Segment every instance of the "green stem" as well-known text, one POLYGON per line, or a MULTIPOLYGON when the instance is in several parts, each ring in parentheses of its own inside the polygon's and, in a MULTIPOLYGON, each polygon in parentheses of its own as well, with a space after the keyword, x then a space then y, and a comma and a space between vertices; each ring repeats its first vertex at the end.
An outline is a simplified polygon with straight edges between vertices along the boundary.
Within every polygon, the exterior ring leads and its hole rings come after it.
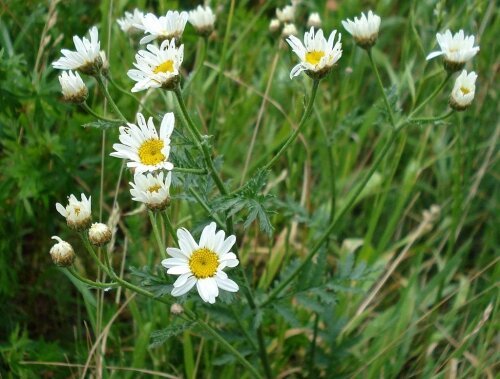
POLYGON ((197 77, 203 66, 205 60, 207 47, 208 43, 208 37, 200 37, 198 41, 198 49, 196 54, 194 71, 192 73, 184 84, 182 92, 185 93, 190 85, 194 82, 195 78, 197 77))
POLYGON ((174 167, 173 170, 175 172, 192 174, 197 175, 204 175, 208 173, 209 172, 205 169, 189 168, 174 167))
POLYGON ((81 103, 80 102, 80 106, 89 113, 96 118, 101 120, 111 122, 116 122, 114 123, 122 122, 119 120, 111 119, 104 116, 102 116, 93 111, 85 102, 81 103))
POLYGON ((104 94, 104 95, 109 102, 111 106, 114 110, 117 115, 124 121, 126 121, 126 119, 112 98, 105 83, 104 84, 104 79, 102 75, 97 75, 95 77, 100 87, 104 94))
POLYGON ((313 106, 314 102, 317 92, 319 84, 319 80, 315 79, 313 82, 313 85, 307 106, 297 128, 293 132, 275 156, 264 166, 263 170, 267 170, 271 168, 284 153, 290 145, 297 137, 306 123, 312 111, 313 106))
POLYGON ((233 354, 249 371, 254 377, 258 378, 262 378, 262 377, 253 365, 244 358, 238 351, 210 326, 202 320, 198 320, 198 323, 210 334, 225 348, 233 354))
POLYGON ((84 231, 80 235, 84 244, 84 245, 91 256, 101 269, 111 277, 113 277, 113 276, 110 272, 107 266, 103 264, 99 258, 97 256, 92 246, 91 245, 87 235, 84 231))
POLYGON ((367 52, 369 57, 370 63, 375 74, 377 79, 377 82, 381 91, 385 105, 389 114, 391 124, 394 129, 396 126, 394 115, 385 92, 383 84, 377 67, 374 61, 372 54, 372 50, 368 48, 367 52))
POLYGON ((201 196, 194 188, 190 187, 189 190, 194 197, 195 197, 198 202, 205 210, 214 220, 219 226, 219 227, 223 228, 224 224, 215 213, 210 208, 206 203, 201 197, 201 196))
POLYGON ((72 267, 68 267, 67 270, 70 274, 80 281, 92 287, 103 289, 107 289, 111 287, 115 287, 119 284, 115 282, 106 283, 93 281, 82 276, 72 267))
POLYGON ((426 104, 437 96, 450 78, 452 74, 448 71, 445 78, 442 82, 434 91, 431 95, 427 98, 412 111, 408 118, 410 119, 423 108, 426 104))
POLYGON ((170 219, 168 214, 168 210, 166 209, 164 212, 164 214, 166 222, 167 229, 169 233, 172 237, 175 243, 178 245, 178 238, 175 232, 175 230, 170 219))
POLYGON ((154 235, 160 252, 160 255, 162 259, 166 259, 167 257, 165 247, 158 227, 157 216, 158 215, 153 212, 154 211, 148 210, 149 217, 153 230, 154 235))
POLYGON ((189 128, 194 135, 198 144, 201 144, 203 138, 200 132, 197 128, 190 116, 183 98, 182 93, 182 92, 179 86, 178 86, 174 89, 174 93, 176 97, 182 112, 187 122, 189 128))
POLYGON ((146 106, 147 105, 142 104, 142 100, 135 96, 129 91, 125 89, 119 85, 109 76, 106 77, 113 86, 120 92, 121 92, 131 98, 136 102, 151 115, 155 115, 154 114, 151 109, 146 106))
POLYGON ((265 341, 264 336, 261 325, 257 330, 257 337, 258 341, 260 358, 263 364, 266 377, 269 379, 273 379, 272 369, 271 368, 269 360, 265 343, 265 341))
POLYGON ((428 117, 409 119, 408 122, 432 122, 436 121, 443 120, 451 116, 454 112, 455 111, 451 110, 446 113, 442 115, 434 117, 428 117))
POLYGON ((218 75, 213 104, 209 128, 210 131, 213 131, 217 117, 218 107, 221 89, 222 81, 224 77, 224 72, 228 47, 229 43, 229 39, 235 6, 235 0, 231 0, 230 6, 229 13, 227 17, 227 21, 223 44, 219 66, 218 75))
POLYGON ((401 128, 396 128, 391 133, 389 139, 384 146, 370 169, 361 182, 352 193, 350 197, 343 207, 338 213, 334 220, 332 221, 318 241, 301 263, 301 264, 294 269, 288 277, 280 282, 278 286, 273 289, 266 299, 260 305, 262 308, 272 302, 289 283, 293 280, 315 255, 341 220, 354 204, 360 194, 380 164, 394 142, 398 132, 401 128))

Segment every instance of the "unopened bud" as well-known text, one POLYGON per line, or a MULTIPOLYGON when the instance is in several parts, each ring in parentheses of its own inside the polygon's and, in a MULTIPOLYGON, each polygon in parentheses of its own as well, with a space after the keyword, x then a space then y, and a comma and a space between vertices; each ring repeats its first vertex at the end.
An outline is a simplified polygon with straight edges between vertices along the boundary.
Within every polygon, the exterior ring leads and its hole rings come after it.
POLYGON ((96 246, 101 246, 107 244, 111 240, 112 234, 111 230, 106 224, 100 223, 93 223, 89 230, 88 234, 90 242, 96 246))
POLYGON ((181 304, 177 303, 173 303, 171 306, 170 311, 172 314, 177 315, 182 314, 183 312, 183 308, 181 304))
POLYGON ((53 263, 61 267, 68 267, 72 265, 74 261, 76 256, 72 247, 68 242, 64 241, 58 236, 52 236, 52 239, 59 241, 50 249, 50 253, 53 263))

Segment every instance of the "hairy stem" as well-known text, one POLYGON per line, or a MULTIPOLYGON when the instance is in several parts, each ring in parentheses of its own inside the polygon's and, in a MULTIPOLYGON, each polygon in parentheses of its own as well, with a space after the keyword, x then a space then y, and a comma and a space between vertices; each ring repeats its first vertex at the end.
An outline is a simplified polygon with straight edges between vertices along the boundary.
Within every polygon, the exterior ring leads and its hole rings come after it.
POLYGON ((150 210, 148 210, 149 217, 151 225, 152 225, 153 231, 160 253, 160 255, 162 259, 166 259, 167 257, 165 248, 158 226, 158 219, 157 214, 150 210))
POLYGON ((104 79, 102 75, 97 75, 95 77, 104 95, 117 115, 124 121, 126 121, 126 119, 116 104, 111 96, 105 83, 104 84, 104 79))

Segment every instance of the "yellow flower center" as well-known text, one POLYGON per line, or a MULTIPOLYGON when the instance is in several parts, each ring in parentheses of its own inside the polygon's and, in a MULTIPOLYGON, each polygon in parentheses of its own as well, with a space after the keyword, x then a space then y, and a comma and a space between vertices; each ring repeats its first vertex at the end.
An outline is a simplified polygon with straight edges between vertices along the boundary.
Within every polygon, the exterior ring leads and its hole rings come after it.
POLYGON ((460 90, 464 95, 468 95, 466 94, 470 93, 470 89, 469 89, 465 87, 461 87, 460 90))
POLYGON ((159 65, 153 69, 153 72, 156 74, 161 73, 174 72, 174 62, 171 60, 167 60, 159 65))
POLYGON ((312 52, 307 52, 305 58, 306 62, 310 63, 310 64, 314 65, 318 64, 323 56, 325 56, 325 53, 322 51, 310 51, 312 52))
POLYGON ((74 210, 76 215, 78 216, 81 210, 80 207, 76 206, 75 205, 74 210))
POLYGON ((159 139, 150 139, 145 141, 144 141, 138 150, 138 153, 141 163, 147 165, 155 165, 163 161, 165 158, 164 154, 161 152, 165 143, 159 139))
POLYGON ((216 274, 219 263, 217 254, 211 250, 206 248, 199 248, 193 252, 189 260, 189 265, 190 269, 193 274, 197 279, 201 279, 205 278, 212 277, 216 274))
POLYGON ((155 185, 151 186, 146 190, 151 193, 160 191, 161 185, 157 184, 155 185))

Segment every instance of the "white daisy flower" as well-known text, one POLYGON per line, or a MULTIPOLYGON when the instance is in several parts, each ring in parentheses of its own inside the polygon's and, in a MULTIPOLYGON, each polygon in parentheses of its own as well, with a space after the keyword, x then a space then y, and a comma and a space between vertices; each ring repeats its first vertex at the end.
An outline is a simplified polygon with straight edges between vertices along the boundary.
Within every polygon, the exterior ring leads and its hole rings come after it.
POLYGON ((56 203, 56 209, 62 216, 66 218, 67 225, 71 228, 79 231, 83 230, 88 229, 91 223, 91 196, 87 199, 85 195, 82 192, 81 197, 81 201, 77 200, 77 199, 72 193, 68 198, 68 204, 65 208, 61 203, 56 203))
POLYGON ((72 37, 76 48, 76 52, 65 49, 61 49, 61 53, 65 56, 52 63, 54 68, 64 70, 78 70, 85 74, 94 75, 98 73, 103 64, 100 52, 100 43, 98 37, 98 31, 96 27, 92 27, 89 32, 90 40, 85 37, 81 39, 77 36, 72 37))
POLYGON ((137 92, 151 88, 156 88, 173 89, 178 84, 179 78, 179 70, 183 60, 184 44, 177 48, 174 39, 163 41, 158 49, 158 47, 149 43, 146 48, 149 51, 141 50, 135 55, 136 63, 133 65, 138 69, 132 69, 128 71, 127 75, 133 80, 137 82, 131 90, 133 92, 137 92))
POLYGON ((147 175, 138 173, 134 175, 134 182, 130 182, 131 187, 130 192, 132 196, 132 200, 144 203, 150 210, 163 210, 170 204, 170 193, 169 191, 171 183, 171 172, 168 172, 164 180, 164 173, 162 172, 155 176, 150 173, 146 174, 147 175))
POLYGON ((125 12, 124 17, 117 20, 117 24, 118 23, 122 31, 128 34, 136 34, 143 31, 143 27, 144 13, 136 8, 133 13, 125 12))
POLYGON ((174 296, 180 296, 185 294, 196 284, 199 295, 206 302, 213 304, 219 293, 219 288, 231 292, 236 292, 240 289, 237 284, 229 278, 223 270, 227 267, 234 267, 240 264, 235 254, 229 251, 237 240, 234 234, 226 238, 223 230, 216 232, 216 224, 212 222, 203 229, 199 243, 195 242, 190 232, 183 228, 177 230, 177 234, 180 248, 167 248, 167 253, 174 258, 163 259, 162 264, 167 270, 167 274, 179 275, 174 284, 174 288, 171 293, 174 296))
POLYGON ((272 19, 270 22, 269 27, 269 31, 272 33, 276 33, 280 28, 281 24, 279 20, 277 19, 272 19))
POLYGON ((474 72, 467 73, 464 69, 461 74, 457 78, 454 85, 450 98, 450 106, 457 111, 461 111, 466 109, 472 102, 474 98, 475 94, 475 83, 478 75, 474 72))
POLYGON ((381 18, 370 10, 367 17, 363 12, 359 18, 355 17, 353 22, 348 19, 342 22, 342 24, 347 31, 353 36, 356 42, 359 46, 364 48, 368 48, 374 45, 378 37, 379 27, 380 29, 381 18))
POLYGON ((320 28, 321 26, 321 19, 319 13, 315 12, 309 15, 307 22, 307 27, 311 27, 320 28))
POLYGON ((88 94, 88 90, 85 84, 78 73, 79 72, 68 71, 64 71, 58 78, 60 83, 64 101, 78 104, 84 102, 87 98, 88 94))
POLYGON ((72 247, 69 243, 63 240, 57 236, 50 237, 58 242, 50 250, 51 259, 55 265, 62 267, 68 267, 72 265, 76 257, 76 256, 72 247))
POLYGON ((302 61, 292 69, 290 74, 290 78, 297 76, 303 71, 310 76, 314 78, 321 78, 327 74, 333 66, 340 58, 342 55, 341 33, 338 34, 337 42, 335 43, 336 30, 332 31, 327 41, 321 28, 315 32, 312 26, 309 32, 305 32, 304 39, 304 44, 296 37, 292 35, 287 38, 288 43, 300 59, 302 61))
POLYGON ((284 25, 281 36, 286 39, 288 37, 293 36, 297 36, 298 34, 297 28, 296 28, 295 24, 291 23, 289 23, 284 25))
POLYGON ((145 44, 157 39, 162 40, 160 41, 174 39, 179 41, 181 37, 188 19, 188 13, 184 11, 179 13, 178 11, 168 11, 166 15, 158 17, 150 12, 144 16, 142 29, 144 30, 145 34, 150 34, 145 36, 140 40, 140 44, 145 44))
POLYGON ((479 46, 474 46, 475 36, 465 36, 463 30, 458 30, 460 31, 453 36, 450 30, 446 30, 444 34, 437 33, 436 37, 441 50, 430 53, 426 58, 428 60, 444 54, 444 63, 447 70, 454 72, 462 69, 466 62, 476 55, 479 50, 479 46))
POLYGON ((208 6, 202 7, 204 6, 199 5, 195 10, 189 11, 188 19, 189 21, 197 31, 200 35, 209 35, 214 29, 214 25, 216 17, 211 8, 208 6))
POLYGON ((286 23, 291 23, 294 21, 295 17, 295 6, 293 5, 288 5, 281 9, 277 8, 276 11, 276 15, 279 21, 285 24, 286 23))
POLYGON ((174 126, 175 121, 174 114, 171 112, 165 114, 162 120, 160 128, 160 134, 158 134, 151 116, 147 122, 141 113, 137 113, 137 125, 128 122, 128 127, 121 126, 119 139, 122 144, 114 144, 113 147, 116 151, 110 154, 112 156, 129 160, 126 167, 135 168, 135 173, 140 173, 148 171, 154 171, 163 169, 170 170, 174 167, 172 163, 168 161, 170 150, 170 139, 174 126))

